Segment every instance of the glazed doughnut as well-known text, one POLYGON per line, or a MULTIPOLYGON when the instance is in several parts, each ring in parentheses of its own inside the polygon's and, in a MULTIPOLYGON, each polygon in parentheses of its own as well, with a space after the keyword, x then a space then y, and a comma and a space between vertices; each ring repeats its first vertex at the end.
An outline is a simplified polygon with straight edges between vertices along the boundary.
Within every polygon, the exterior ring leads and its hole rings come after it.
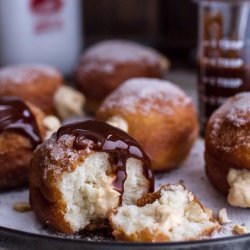
POLYGON ((45 135, 45 129, 43 125, 44 114, 40 109, 29 103, 26 103, 14 97, 2 97, 0 100, 0 168, 0 189, 6 189, 20 186, 27 183, 28 175, 28 167, 34 148, 40 143, 41 143, 45 135))
POLYGON ((18 65, 4 67, 0 69, 0 97, 7 96, 15 96, 27 101, 31 102, 41 109, 46 113, 53 113, 54 109, 53 99, 55 94, 57 90, 61 85, 63 80, 61 74, 57 70, 50 66, 41 64, 20 64, 18 65))
POLYGON ((158 242, 181 241, 195 240, 209 237, 214 232, 220 229, 219 223, 213 218, 206 207, 205 209, 192 192, 188 191, 183 185, 165 185, 156 192, 145 195, 137 201, 137 205, 123 205, 115 209, 113 209, 109 217, 110 223, 113 230, 113 234, 117 240, 122 240, 136 242, 158 242))
POLYGON ((95 112, 104 98, 124 81, 133 77, 149 77, 162 78, 169 65, 169 63, 167 59, 154 50, 136 43, 123 40, 109 40, 98 43, 87 50, 81 57, 76 70, 75 77, 78 88, 87 96, 87 109, 91 112, 95 112))
POLYGON ((99 121, 91 120, 90 121, 80 122, 69 124, 62 127, 46 141, 37 148, 31 161, 29 181, 30 197, 30 202, 33 210, 41 222, 54 230, 67 234, 75 233, 81 230, 92 230, 98 228, 106 224, 110 210, 116 207, 120 204, 135 204, 136 200, 143 195, 153 190, 154 181, 150 167, 150 161, 138 143, 126 133, 121 130, 99 121))
POLYGON ((214 113, 209 120, 206 128, 205 143, 205 150, 206 172, 213 185, 223 194, 229 194, 228 199, 229 203, 234 206, 250 207, 250 195, 249 191, 250 187, 250 111, 250 92, 241 93, 229 99, 216 111, 214 113))
POLYGON ((136 78, 125 81, 118 89, 113 92, 105 99, 97 113, 96 117, 101 120, 110 122, 111 117, 118 117, 127 123, 128 133, 138 141, 151 159, 152 169, 157 171, 168 170, 178 166, 187 156, 198 134, 198 123, 195 108, 190 98, 179 88, 168 81, 148 78, 136 78))

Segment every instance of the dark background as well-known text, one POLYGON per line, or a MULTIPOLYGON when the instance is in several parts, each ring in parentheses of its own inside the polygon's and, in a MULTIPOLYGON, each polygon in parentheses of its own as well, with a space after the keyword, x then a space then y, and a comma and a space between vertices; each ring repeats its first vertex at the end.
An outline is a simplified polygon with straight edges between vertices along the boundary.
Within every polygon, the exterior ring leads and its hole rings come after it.
POLYGON ((197 7, 195 3, 190 0, 84 0, 84 20, 83 18, 85 33, 85 44, 88 46, 98 41, 113 38, 120 38, 133 40, 155 47, 168 56, 171 60, 173 66, 195 67, 195 52, 197 36, 197 7))

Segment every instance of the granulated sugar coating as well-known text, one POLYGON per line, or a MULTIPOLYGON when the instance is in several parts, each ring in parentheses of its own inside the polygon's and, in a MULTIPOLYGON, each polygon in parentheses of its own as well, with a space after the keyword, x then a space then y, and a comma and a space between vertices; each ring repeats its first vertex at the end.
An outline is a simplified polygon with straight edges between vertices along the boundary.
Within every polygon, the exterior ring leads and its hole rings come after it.
POLYGON ((141 114, 146 115, 151 111, 156 111, 162 113, 168 114, 172 115, 176 106, 184 106, 190 104, 191 100, 181 89, 170 82, 163 80, 156 79, 150 78, 133 78, 125 82, 116 90, 109 96, 105 100, 102 106, 100 111, 104 111, 107 109, 120 108, 129 113, 141 112, 141 114), (162 102, 168 104, 163 110, 162 106, 162 102), (140 109, 136 108, 140 105, 140 109))
POLYGON ((103 72, 107 74, 111 74, 115 72, 117 66, 124 64, 133 63, 131 64, 140 63, 144 64, 146 63, 153 66, 159 66, 160 62, 161 56, 158 52, 153 49, 147 47, 139 44, 127 41, 117 40, 107 41, 101 42, 93 46, 89 49, 86 52, 80 59, 80 63, 85 63, 81 70, 83 72, 95 71, 99 72, 103 72))
POLYGON ((115 40, 111 41, 105 41, 97 44, 92 47, 88 50, 84 56, 85 59, 88 59, 100 61, 109 61, 109 60, 113 61, 117 63, 121 63, 131 61, 136 61, 145 60, 149 63, 155 64, 154 63, 159 63, 159 55, 156 51, 152 49, 132 42, 119 40, 115 40))
POLYGON ((59 72, 55 69, 54 68, 47 65, 41 64, 19 64, 21 65, 17 65, 5 67, 0 70, 0 84, 6 84, 10 82, 13 84, 20 84, 28 82, 34 82, 42 76, 43 77, 52 77, 59 78, 61 77, 59 72))
POLYGON ((250 141, 250 138, 247 127, 250 125, 250 93, 246 92, 245 93, 241 93, 231 98, 214 113, 210 119, 209 122, 211 129, 209 135, 210 141, 217 145, 216 147, 224 150, 227 152, 236 148, 236 147, 249 145, 250 141))

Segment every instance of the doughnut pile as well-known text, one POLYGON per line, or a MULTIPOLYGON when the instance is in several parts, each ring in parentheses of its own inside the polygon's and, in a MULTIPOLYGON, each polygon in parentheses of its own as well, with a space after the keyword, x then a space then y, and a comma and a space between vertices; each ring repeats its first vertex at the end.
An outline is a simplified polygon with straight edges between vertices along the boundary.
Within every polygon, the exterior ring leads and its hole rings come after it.
POLYGON ((78 232, 83 229, 88 230, 98 229, 106 223, 111 210, 122 204, 135 204, 139 197, 153 191, 154 181, 150 167, 150 161, 138 143, 126 133, 119 129, 111 126, 105 123, 93 120, 74 123, 62 127, 47 140, 37 148, 32 159, 30 168, 29 177, 30 202, 33 210, 42 223, 58 231, 66 234, 70 234, 78 232))
POLYGON ((209 120, 206 130, 205 143, 205 150, 206 172, 213 185, 223 194, 229 194, 228 199, 229 203, 234 206, 246 207, 250 207, 250 131, 250 92, 241 93, 231 98, 214 113, 209 120))
POLYGON ((134 78, 126 81, 105 99, 97 113, 96 118, 105 121, 109 121, 113 118, 119 119, 120 123, 125 123, 124 127, 128 128, 128 133, 138 141, 144 149, 150 158, 152 165, 152 169, 157 171, 168 170, 178 166, 187 156, 198 135, 198 124, 196 112, 193 104, 190 98, 178 87, 168 81, 148 78, 134 78))
POLYGON ((108 41, 100 42, 88 49, 82 56, 79 61, 75 74, 75 79, 78 87, 84 94, 87 98, 87 109, 91 112, 95 112, 98 107, 106 96, 124 81, 133 77, 149 77, 162 78, 169 65, 168 60, 153 49, 132 42, 120 40, 110 40, 108 41))
MULTIPOLYGON (((187 241, 207 238, 221 229, 219 222, 213 216, 212 211, 201 204, 194 194, 181 184, 165 184, 158 191, 154 191, 154 172, 171 170, 179 166, 187 157, 198 136, 199 128, 196 110, 190 97, 176 85, 166 80, 162 80, 169 66, 168 60, 154 49, 131 42, 120 40, 110 40, 96 44, 84 52, 77 65, 74 75, 77 90, 72 87, 64 85, 62 74, 51 66, 40 64, 22 64, 0 68, 0 190, 15 188, 28 184, 30 206, 41 224, 57 232, 69 235, 91 232, 104 229, 117 240, 136 242, 156 242, 187 241), (85 111, 96 116, 87 118, 85 111), (79 122, 72 122, 76 117, 79 122)), ((233 206, 250 208, 250 93, 243 93, 231 98, 213 114, 207 125, 205 143, 205 158, 207 175, 213 184, 223 193, 228 195, 228 202, 233 206)))

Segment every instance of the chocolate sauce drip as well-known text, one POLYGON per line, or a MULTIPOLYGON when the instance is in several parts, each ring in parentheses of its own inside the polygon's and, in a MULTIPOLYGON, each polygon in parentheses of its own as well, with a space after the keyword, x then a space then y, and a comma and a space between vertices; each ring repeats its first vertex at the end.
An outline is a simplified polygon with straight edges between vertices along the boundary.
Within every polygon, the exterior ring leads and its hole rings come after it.
POLYGON ((42 142, 42 141, 36 121, 35 117, 25 103, 17 98, 13 97, 4 97, 0 99, 0 133, 3 133, 5 131, 13 131, 22 135, 29 138, 32 144, 33 148, 42 142))
POLYGON ((136 141, 125 132, 106 123, 94 120, 88 120, 90 121, 79 122, 73 123, 62 127, 58 130, 57 135, 58 139, 65 134, 69 134, 75 136, 74 146, 73 144, 74 149, 79 150, 89 148, 96 151, 109 153, 110 157, 111 165, 115 166, 114 172, 116 177, 113 183, 114 189, 123 195, 124 189, 124 184, 127 177, 126 168, 126 163, 128 158, 132 157, 138 159, 143 162, 143 173, 146 178, 150 184, 150 192, 153 191, 154 185, 154 178, 152 174, 150 160, 141 147, 136 141))

